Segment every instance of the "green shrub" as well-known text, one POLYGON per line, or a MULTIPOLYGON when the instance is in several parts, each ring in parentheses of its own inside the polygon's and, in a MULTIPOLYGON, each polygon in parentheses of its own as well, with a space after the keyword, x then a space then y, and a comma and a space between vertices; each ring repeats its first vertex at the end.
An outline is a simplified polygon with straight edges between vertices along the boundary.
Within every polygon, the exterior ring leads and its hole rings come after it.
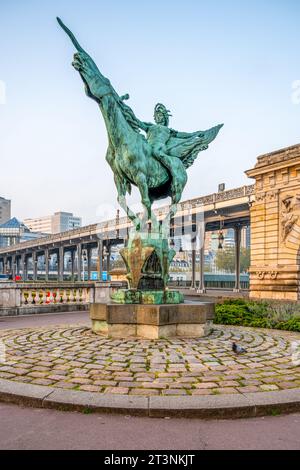
POLYGON ((297 304, 282 304, 276 303, 247 301, 247 300, 241 299, 225 300, 224 303, 216 305, 215 323, 218 324, 244 326, 262 328, 271 328, 290 331, 300 331, 300 306, 297 304))
POLYGON ((300 332, 300 317, 296 318, 293 318, 285 322, 281 322, 276 324, 275 328, 278 329, 283 330, 300 332))

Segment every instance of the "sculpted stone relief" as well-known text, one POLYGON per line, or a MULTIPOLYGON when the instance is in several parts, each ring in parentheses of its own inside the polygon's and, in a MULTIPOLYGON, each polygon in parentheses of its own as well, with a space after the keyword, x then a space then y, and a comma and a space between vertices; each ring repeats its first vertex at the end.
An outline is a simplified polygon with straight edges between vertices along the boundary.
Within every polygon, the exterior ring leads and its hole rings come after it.
POLYGON ((281 235, 282 243, 286 241, 288 236, 291 232, 299 219, 300 215, 300 194, 293 195, 295 196, 289 195, 285 196, 281 203, 282 204, 281 211, 281 235))

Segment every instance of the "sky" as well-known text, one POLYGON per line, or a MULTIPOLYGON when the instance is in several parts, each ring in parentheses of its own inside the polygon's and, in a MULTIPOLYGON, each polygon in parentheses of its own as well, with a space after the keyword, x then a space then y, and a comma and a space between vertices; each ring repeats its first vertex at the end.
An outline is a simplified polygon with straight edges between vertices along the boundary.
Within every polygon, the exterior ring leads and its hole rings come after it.
MULTIPOLYGON (((180 131, 204 130, 220 123, 225 123, 219 135, 206 152, 200 153, 196 162, 188 171, 188 180, 182 200, 216 192, 219 184, 225 182, 227 189, 253 183, 243 173, 255 165, 257 156, 300 142, 300 30, 299 26, 300 0, 216 0, 212 2, 205 0, 126 0, 0 0, 0 196, 12 199, 12 215, 22 219, 47 215, 59 210, 69 211, 82 217, 84 224, 97 222, 118 209, 112 171, 105 160, 107 137, 102 116, 95 102, 86 97, 79 75, 71 66, 74 48, 69 39, 57 24, 55 17, 60 15, 120 95, 130 93, 129 104, 141 120, 152 121, 154 105, 162 101, 173 114, 169 126, 180 131)), ((129 200, 134 208, 140 198, 136 189, 129 200)))

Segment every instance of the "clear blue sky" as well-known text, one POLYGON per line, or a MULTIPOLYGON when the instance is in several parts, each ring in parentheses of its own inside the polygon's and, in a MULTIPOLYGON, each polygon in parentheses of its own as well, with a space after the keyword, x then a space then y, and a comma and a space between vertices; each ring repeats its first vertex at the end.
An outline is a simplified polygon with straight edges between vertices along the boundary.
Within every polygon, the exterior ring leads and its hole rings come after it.
MULTIPOLYGON (((140 119, 151 120, 155 103, 163 101, 172 112, 171 126, 177 130, 188 131, 203 130, 221 122, 225 124, 219 136, 207 152, 202 152, 189 172, 189 179, 183 198, 195 197, 215 191, 221 181, 229 188, 249 183, 243 172, 255 164, 257 155, 300 142, 300 105, 294 105, 291 99, 293 81, 300 80, 300 0, 217 0, 213 2, 198 0, 126 0, 0 0, 0 79, 6 83, 6 104, 0 104, 0 138, 1 178, 0 195, 12 199, 14 215, 20 218, 45 215, 56 210, 68 210, 83 216, 85 223, 96 221, 103 204, 115 203, 116 195, 112 173, 104 159, 107 141, 103 120, 96 104, 85 96, 80 78, 71 66, 74 49, 67 37, 56 23, 55 17, 60 15, 120 94, 130 93, 130 103, 140 119)), ((136 192, 130 201, 138 201, 136 192)))

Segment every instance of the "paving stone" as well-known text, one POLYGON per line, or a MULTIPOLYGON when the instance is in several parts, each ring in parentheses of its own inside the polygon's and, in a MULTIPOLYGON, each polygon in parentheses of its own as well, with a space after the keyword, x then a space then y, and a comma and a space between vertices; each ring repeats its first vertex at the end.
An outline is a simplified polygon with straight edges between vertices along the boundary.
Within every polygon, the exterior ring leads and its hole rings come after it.
POLYGON ((295 382, 279 382, 276 384, 279 388, 284 389, 298 388, 299 384, 300 383, 296 384, 295 382))
POLYGON ((94 385, 80 385, 79 390, 83 391, 94 392, 101 392, 103 387, 98 386, 94 385))
POLYGON ((72 378, 71 381, 73 384, 90 384, 93 382, 89 379, 80 377, 78 378, 72 378))
POLYGON ((237 390, 241 393, 247 393, 260 392, 261 390, 258 386, 252 385, 253 386, 237 387, 237 390))
POLYGON ((38 378, 31 381, 32 385, 33 384, 43 385, 48 386, 53 384, 54 382, 51 380, 39 378, 38 380, 38 378))
POLYGON ((278 390, 279 388, 278 386, 274 385, 270 385, 264 384, 266 385, 261 385, 260 388, 261 390, 266 391, 271 391, 278 390))
POLYGON ((104 393, 121 394, 127 395, 129 392, 129 388, 123 387, 107 387, 106 389, 105 387, 104 393))
POLYGON ((222 388, 224 387, 220 387, 216 389, 213 389, 213 392, 217 394, 236 394, 240 392, 238 390, 234 388, 228 387, 222 388))
POLYGON ((212 389, 217 387, 218 385, 217 383, 211 382, 205 382, 207 383, 201 382, 203 383, 197 383, 195 386, 195 388, 200 389, 212 389))
POLYGON ((238 382, 234 381, 224 381, 220 382, 221 386, 224 387, 238 387, 241 385, 238 382))
POLYGON ((213 391, 208 389, 197 389, 195 390, 191 390, 191 394, 196 396, 203 395, 212 395, 213 393, 213 391))
POLYGON ((159 391, 155 389, 147 389, 141 388, 138 388, 130 390, 129 394, 132 395, 141 395, 152 396, 159 395, 159 391))
POLYGON ((57 382, 55 385, 55 387, 66 389, 71 389, 75 387, 75 384, 74 383, 66 382, 57 382))
POLYGON ((171 395, 178 396, 176 395, 182 396, 187 395, 187 392, 183 389, 169 389, 167 390, 163 390, 162 393, 164 395, 171 395))
POLYGON ((94 381, 94 384, 100 386, 106 386, 104 387, 110 386, 112 387, 116 385, 117 383, 116 381, 102 380, 98 380, 94 381))

